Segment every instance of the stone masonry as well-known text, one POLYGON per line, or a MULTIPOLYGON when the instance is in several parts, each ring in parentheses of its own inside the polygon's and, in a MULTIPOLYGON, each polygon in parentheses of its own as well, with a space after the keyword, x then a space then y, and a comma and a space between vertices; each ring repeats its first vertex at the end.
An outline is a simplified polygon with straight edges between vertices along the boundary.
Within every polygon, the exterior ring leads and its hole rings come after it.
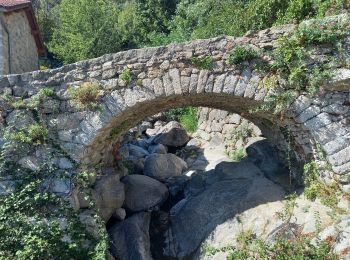
MULTIPOLYGON (((42 88, 53 88, 55 95, 45 98, 37 110, 43 119, 43 124, 48 128, 50 140, 46 146, 33 149, 23 158, 14 158, 15 161, 35 170, 41 159, 51 153, 54 147, 59 147, 65 155, 55 159, 59 167, 75 172, 79 170, 76 165, 83 164, 105 166, 113 166, 118 160, 117 154, 119 138, 138 123, 147 117, 174 107, 191 106, 210 107, 240 114, 260 128, 264 136, 271 140, 284 138, 282 130, 288 128, 294 141, 292 147, 298 160, 302 162, 312 158, 317 158, 316 145, 323 149, 333 171, 328 174, 335 174, 341 181, 345 189, 350 189, 350 105, 349 94, 350 70, 345 68, 337 68, 337 75, 332 82, 323 87, 323 92, 311 98, 305 93, 297 93, 298 97, 282 118, 268 112, 250 114, 249 110, 264 102, 274 91, 260 87, 259 83, 265 75, 254 69, 251 64, 245 62, 245 68, 241 70, 236 66, 228 64, 227 60, 233 47, 237 45, 249 45, 256 49, 269 50, 276 48, 278 38, 289 35, 295 29, 293 25, 268 29, 239 38, 224 37, 174 44, 168 46, 130 50, 68 65, 57 69, 4 76, 0 76, 0 91, 8 97, 0 101, 2 121, 1 129, 13 124, 16 128, 26 127, 34 120, 31 112, 24 108, 15 109, 8 100, 21 100, 26 104, 37 95, 42 88), (80 87, 85 82, 92 82, 100 85, 99 109, 82 109, 77 107, 68 88, 80 87), (210 70, 196 68, 191 62, 191 58, 211 56, 214 60, 214 67, 210 70), (133 77, 130 82, 123 81, 120 77, 128 69, 133 77), (67 163, 68 159, 76 164, 67 163)), ((69 183, 60 185, 52 185, 53 189, 62 192, 70 189, 69 183)), ((315 55, 327 55, 317 53, 327 53, 323 46, 315 46, 315 55)))

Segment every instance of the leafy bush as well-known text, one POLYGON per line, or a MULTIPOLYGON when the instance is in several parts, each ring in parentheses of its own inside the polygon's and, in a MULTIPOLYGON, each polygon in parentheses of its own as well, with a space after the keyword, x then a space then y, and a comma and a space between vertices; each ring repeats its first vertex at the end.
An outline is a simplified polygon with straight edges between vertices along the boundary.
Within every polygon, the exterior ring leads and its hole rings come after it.
POLYGON ((70 87, 69 90, 71 94, 73 99, 79 107, 85 108, 87 107, 92 108, 96 107, 98 99, 100 95, 100 87, 98 84, 90 82, 86 82, 76 88, 70 87))
POLYGON ((193 57, 191 60, 191 63, 196 67, 199 69, 203 69, 210 70, 213 66, 213 58, 208 56, 207 57, 203 57, 201 58, 197 57, 193 57))
POLYGON ((16 190, 8 196, 0 197, 0 259, 46 259, 50 258, 55 259, 105 259, 106 250, 101 250, 105 241, 102 232, 100 241, 98 241, 89 234, 83 224, 79 221, 78 214, 72 210, 68 202, 54 194, 44 189, 46 180, 54 174, 48 165, 42 165, 40 170, 34 172, 23 169, 18 166, 14 165, 10 170, 11 173, 18 172, 20 173, 21 182, 18 182, 16 190), (87 240, 91 241, 90 250, 85 247, 87 240))
POLYGON ((232 51, 230 55, 228 60, 229 64, 235 64, 237 65, 245 61, 249 61, 248 62, 260 56, 255 50, 250 47, 244 46, 236 46, 232 51))

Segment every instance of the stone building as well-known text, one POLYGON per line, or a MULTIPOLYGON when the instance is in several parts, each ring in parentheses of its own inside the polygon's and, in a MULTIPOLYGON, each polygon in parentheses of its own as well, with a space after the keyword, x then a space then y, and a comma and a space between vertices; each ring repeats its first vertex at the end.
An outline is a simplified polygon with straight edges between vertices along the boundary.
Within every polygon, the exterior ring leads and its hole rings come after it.
POLYGON ((39 67, 38 60, 39 62, 39 57, 45 55, 45 49, 40 35, 38 26, 32 7, 31 2, 26 0, 0 0, 0 74, 14 74, 37 70, 39 67))

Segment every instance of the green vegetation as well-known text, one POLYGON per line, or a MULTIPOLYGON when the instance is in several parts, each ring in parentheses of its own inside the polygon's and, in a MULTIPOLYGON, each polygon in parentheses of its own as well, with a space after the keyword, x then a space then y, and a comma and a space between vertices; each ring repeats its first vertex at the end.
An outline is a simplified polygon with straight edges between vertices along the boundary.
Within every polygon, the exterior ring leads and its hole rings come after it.
POLYGON ((212 69, 213 65, 213 58, 209 56, 205 56, 207 57, 194 57, 191 59, 191 63, 197 68, 199 69, 208 70, 212 69))
POLYGON ((317 61, 313 60, 310 48, 314 43, 331 44, 334 52, 341 52, 342 48, 342 43, 337 41, 346 34, 349 34, 350 20, 349 16, 343 21, 338 21, 330 20, 326 21, 316 19, 309 23, 305 24, 301 24, 292 36, 279 38, 279 47, 272 53, 274 62, 271 67, 270 71, 260 85, 265 87, 277 89, 277 94, 272 95, 259 107, 254 112, 271 110, 275 113, 282 113, 295 99, 298 95, 298 92, 303 92, 312 95, 319 92, 320 87, 333 76, 332 68, 343 61, 340 60, 330 59, 326 62, 321 63, 317 61))
MULTIPOLYGON (((66 64, 85 59, 97 57, 107 53, 113 53, 121 50, 139 47, 145 45, 153 35, 162 32, 168 32, 167 24, 176 7, 176 0, 165 1, 161 0, 134 0, 130 1, 104 0, 63 0, 50 3, 37 5, 37 15, 40 27, 45 30, 44 39, 50 50, 61 61, 66 64)), ((41 1, 48 2, 53 0, 42 0, 41 1)))
POLYGON ((98 100, 101 92, 100 91, 100 86, 96 83, 88 82, 83 83, 83 84, 76 88, 72 87, 69 88, 69 91, 72 96, 72 98, 78 107, 85 108, 95 108, 98 106, 97 103, 98 100))
POLYGON ((27 103, 26 108, 38 110, 43 101, 48 98, 54 98, 56 95, 54 90, 50 88, 42 88, 37 94, 31 97, 29 102, 27 103))
POLYGON ((111 139, 116 139, 114 138, 120 137, 121 133, 122 135, 124 130, 125 132, 128 128, 128 124, 127 121, 122 122, 119 126, 118 124, 118 126, 113 128, 110 133, 110 135, 111 139))
POLYGON ((332 185, 327 185, 320 180, 320 172, 318 167, 315 161, 312 161, 304 165, 304 176, 305 186, 304 193, 306 197, 311 200, 316 200, 314 199, 319 198, 323 204, 331 208, 337 209, 337 205, 338 201, 337 196, 339 192, 339 189, 336 183, 332 185))
POLYGON ((202 251, 205 255, 210 256, 214 255, 219 252, 225 252, 230 253, 226 259, 230 260, 253 259, 286 259, 290 260, 309 259, 339 259, 336 255, 331 252, 332 248, 332 240, 312 243, 310 238, 298 233, 295 239, 289 240, 280 236, 275 237, 274 243, 267 243, 259 237, 258 239, 251 230, 241 231, 237 236, 237 246, 227 246, 220 248, 216 248, 211 246, 205 245, 202 247, 202 251))
POLYGON ((130 69, 126 69, 120 74, 119 79, 120 79, 127 85, 131 82, 132 78, 132 74, 130 69))
POLYGON ((181 115, 180 119, 180 123, 186 130, 188 132, 192 133, 196 131, 198 126, 197 109, 197 108, 192 107, 188 107, 186 112, 181 115))
POLYGON ((278 217, 285 222, 289 222, 293 214, 295 207, 297 207, 296 198, 297 200, 297 194, 295 193, 294 193, 287 195, 284 199, 284 207, 283 211, 279 212, 277 212, 278 217))
POLYGON ((38 145, 44 144, 47 140, 48 136, 48 131, 43 125, 36 123, 31 125, 30 125, 26 128, 16 131, 10 131, 6 133, 5 134, 5 138, 6 138, 13 141, 18 142, 29 144, 38 145))
MULTIPOLYGON (((64 0, 60 1, 50 0, 32 0, 45 43, 58 59, 64 63, 69 63, 84 59, 93 58, 104 54, 137 47, 161 45, 173 42, 181 42, 193 39, 213 37, 223 35, 241 36, 250 30, 260 30, 276 25, 288 23, 297 23, 308 18, 321 18, 327 15, 337 14, 349 8, 348 0, 226 0, 221 1, 207 0, 133 0, 129 1, 121 0, 64 0)), ((324 33, 319 28, 318 33, 324 33)))
POLYGON ((238 127, 233 129, 231 133, 232 138, 230 139, 234 142, 236 142, 239 140, 243 140, 241 141, 246 142, 248 138, 253 136, 253 129, 250 125, 249 123, 245 122, 241 124, 238 127))
POLYGON ((55 98, 56 95, 53 89, 49 88, 42 88, 36 95, 32 96, 29 100, 29 102, 25 102, 23 98, 24 97, 18 98, 14 98, 11 96, 7 96, 3 95, 2 98, 8 102, 14 109, 39 109, 42 102, 47 98, 55 98))
POLYGON ((251 47, 243 46, 236 46, 232 51, 230 54, 228 62, 230 63, 228 64, 235 64, 237 65, 245 61, 247 61, 249 62, 254 59, 260 57, 259 53, 252 48, 251 47))
POLYGON ((179 121, 182 126, 189 132, 192 133, 196 131, 198 126, 197 108, 191 107, 185 107, 183 108, 170 109, 164 113, 167 121, 179 121))
POLYGON ((231 160, 235 162, 238 162, 242 160, 246 155, 245 149, 244 148, 240 148, 229 152, 228 155, 231 160))
POLYGON ((191 39, 206 38, 214 37, 220 35, 224 35, 241 36, 250 30, 259 30, 268 28, 274 25, 299 22, 305 19, 316 17, 320 18, 325 16, 339 13, 344 9, 349 8, 349 2, 345 0, 250 0, 246 1, 232 0, 217 1, 211 0, 182 0, 177 4, 176 14, 169 23, 170 33, 159 33, 158 37, 154 37, 154 44, 186 41, 191 39))
MULTIPOLYGON (((0 196, 0 259, 44 259, 51 258, 70 259, 104 259, 105 255, 105 250, 103 247, 107 248, 107 241, 102 228, 100 242, 90 235, 80 221, 77 213, 73 211, 68 202, 47 190, 47 181, 49 177, 52 178, 54 169, 49 165, 41 165, 40 169, 36 171, 29 171, 17 165, 9 165, 3 164, 3 159, 0 170, 0 177, 3 173, 7 174, 10 170, 14 178, 22 179, 17 184, 15 192, 7 196, 0 196), (84 245, 87 239, 92 242, 90 251, 84 245)), ((95 215, 96 221, 100 221, 97 215, 95 215)))

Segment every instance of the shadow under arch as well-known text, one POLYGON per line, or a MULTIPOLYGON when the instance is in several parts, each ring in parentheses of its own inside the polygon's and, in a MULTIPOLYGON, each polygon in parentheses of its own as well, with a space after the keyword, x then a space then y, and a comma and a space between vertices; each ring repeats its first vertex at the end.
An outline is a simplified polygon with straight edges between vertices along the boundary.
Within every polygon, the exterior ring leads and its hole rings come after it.
MULTIPOLYGON (((184 95, 174 95, 167 97, 158 97, 149 101, 137 102, 132 106, 128 107, 112 116, 104 126, 98 131, 90 144, 84 152, 82 161, 91 164, 101 164, 107 166, 115 165, 116 161, 115 152, 117 150, 120 139, 126 132, 146 118, 153 115, 170 109, 188 106, 201 107, 207 107, 224 110, 233 113, 239 114, 259 127, 264 137, 266 137, 273 146, 282 152, 286 152, 290 143, 289 136, 291 139, 294 132, 302 131, 299 126, 293 122, 293 118, 286 118, 282 120, 271 112, 262 112, 251 114, 250 110, 256 107, 263 102, 241 97, 233 96, 228 94, 220 93, 196 93, 184 95), (286 135, 288 125, 292 125, 290 132, 290 136, 286 135)), ((304 151, 305 143, 301 144, 295 141, 292 144, 295 157, 301 163, 306 160, 308 153, 304 151)), ((310 136, 310 147, 312 141, 310 136)))

